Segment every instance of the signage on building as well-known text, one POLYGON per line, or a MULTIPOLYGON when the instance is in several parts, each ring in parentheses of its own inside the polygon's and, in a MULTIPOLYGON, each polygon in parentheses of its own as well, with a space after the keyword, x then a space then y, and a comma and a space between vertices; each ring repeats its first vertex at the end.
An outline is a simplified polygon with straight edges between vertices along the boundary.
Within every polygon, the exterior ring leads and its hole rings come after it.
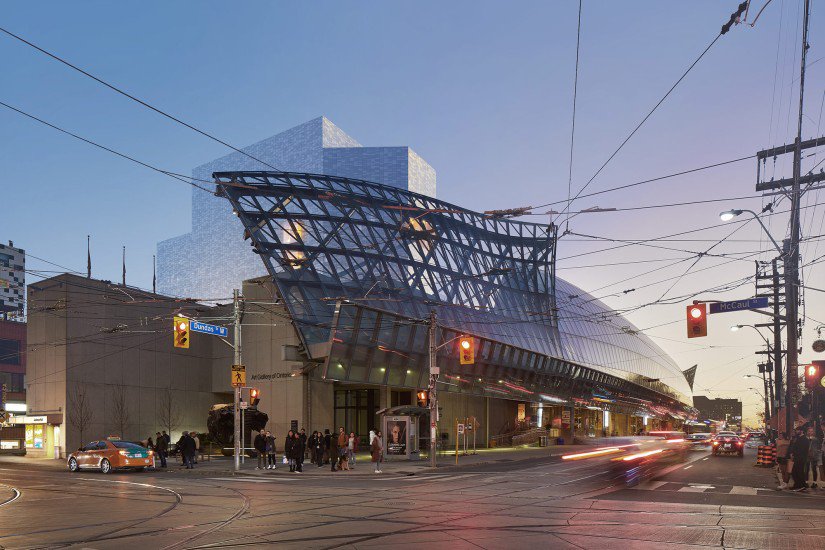
POLYGON ((571 423, 571 415, 569 410, 563 410, 562 413, 561 422, 563 427, 565 428, 569 428, 571 423))
POLYGON ((813 342, 812 347, 813 351, 818 353, 822 353, 825 349, 825 340, 818 339, 813 342))
POLYGON ((242 387, 246 385, 246 374, 244 365, 232 365, 231 372, 231 385, 235 387, 242 387))
POLYGON ((10 419, 13 424, 44 424, 48 423, 48 416, 14 416, 10 419))
POLYGON ((196 332, 224 337, 228 336, 228 328, 226 327, 204 323, 194 320, 190 320, 189 325, 191 331, 196 332))
POLYGON ((764 308, 768 308, 768 297, 757 297, 748 299, 724 302, 713 302, 709 303, 709 314, 721 313, 745 310, 764 308))

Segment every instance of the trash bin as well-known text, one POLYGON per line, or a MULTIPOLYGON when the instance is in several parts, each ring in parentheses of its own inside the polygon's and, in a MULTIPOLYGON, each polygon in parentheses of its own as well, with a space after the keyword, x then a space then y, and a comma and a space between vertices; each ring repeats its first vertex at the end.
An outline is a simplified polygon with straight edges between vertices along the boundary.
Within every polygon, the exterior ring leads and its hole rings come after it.
POLYGON ((540 436, 539 439, 539 446, 542 447, 547 447, 548 445, 548 436, 540 436))
POLYGON ((564 438, 560 437, 559 436, 556 440, 556 445, 564 445, 565 443, 565 442, 564 438))

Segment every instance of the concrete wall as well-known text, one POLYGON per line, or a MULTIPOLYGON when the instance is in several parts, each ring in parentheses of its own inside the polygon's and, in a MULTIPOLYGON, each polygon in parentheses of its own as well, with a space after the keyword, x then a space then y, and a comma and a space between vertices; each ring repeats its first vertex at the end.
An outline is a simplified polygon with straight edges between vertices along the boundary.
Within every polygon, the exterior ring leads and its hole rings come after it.
MULTIPOLYGON (((164 428, 163 404, 171 401, 173 441, 184 430, 206 431, 207 414, 212 404, 231 400, 231 395, 215 392, 221 386, 213 386, 212 371, 216 337, 192 333, 189 350, 173 348, 172 316, 182 305, 164 297, 109 283, 70 275, 62 275, 29 286, 29 414, 63 413, 59 445, 64 449, 75 449, 82 444, 79 427, 70 421, 72 411, 77 409, 77 396, 85 393, 90 413, 90 420, 84 430, 83 439, 88 440, 116 435, 126 439, 143 440, 164 428), (125 402, 127 422, 121 434, 114 411, 118 402, 125 402)), ((210 316, 217 312, 210 308, 197 306, 189 308, 189 315, 210 316)), ((224 388, 228 388, 228 374, 224 388)))

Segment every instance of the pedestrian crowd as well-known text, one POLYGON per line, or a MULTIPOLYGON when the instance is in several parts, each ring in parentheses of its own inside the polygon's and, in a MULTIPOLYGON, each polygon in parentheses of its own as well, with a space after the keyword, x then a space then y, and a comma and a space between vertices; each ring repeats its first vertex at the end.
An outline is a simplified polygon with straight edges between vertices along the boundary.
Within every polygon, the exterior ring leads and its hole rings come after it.
MULTIPOLYGON (((356 466, 357 453, 361 445, 361 438, 354 432, 347 433, 344 427, 339 427, 338 433, 334 436, 328 428, 323 431, 313 431, 308 437, 304 428, 299 431, 289 430, 283 444, 282 463, 289 466, 289 472, 300 473, 304 471, 304 462, 309 458, 309 464, 314 465, 318 468, 329 465, 332 472, 354 470, 356 466)), ((270 431, 262 430, 255 437, 253 445, 258 455, 258 463, 256 469, 276 469, 277 457, 275 438, 270 431)), ((370 458, 375 465, 375 473, 382 473, 380 467, 383 460, 383 445, 380 431, 370 431, 370 458)))
POLYGON ((779 486, 779 490, 790 489, 799 492, 806 492, 810 489, 817 489, 825 476, 825 469, 823 469, 823 454, 825 454, 825 444, 821 433, 817 433, 814 426, 810 426, 805 429, 797 428, 789 439, 784 431, 776 440, 779 486))
MULTIPOLYGON (((178 453, 180 453, 181 460, 186 469, 193 469, 195 464, 197 464, 197 457, 201 449, 200 440, 198 434, 194 431, 184 431, 176 444, 178 453)), ((156 457, 160 461, 159 467, 166 468, 168 464, 167 462, 171 448, 171 437, 165 430, 161 432, 156 432, 154 442, 151 436, 145 442, 146 447, 153 451, 156 457)))

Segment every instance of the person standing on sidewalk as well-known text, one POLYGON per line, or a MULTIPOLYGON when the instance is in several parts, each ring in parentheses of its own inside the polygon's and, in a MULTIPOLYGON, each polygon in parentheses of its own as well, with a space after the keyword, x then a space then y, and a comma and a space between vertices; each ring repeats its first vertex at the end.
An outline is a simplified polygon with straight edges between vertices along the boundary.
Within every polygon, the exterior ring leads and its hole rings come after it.
POLYGON ((165 468, 167 467, 166 453, 168 449, 166 439, 157 431, 156 436, 155 452, 156 452, 160 461, 160 467, 165 468))
POLYGON ((198 455, 200 452, 200 440, 196 432, 192 431, 191 430, 190 435, 194 441, 195 449, 193 455, 193 464, 197 464, 198 455))
POLYGON ((294 459, 293 448, 295 444, 295 432, 289 430, 285 440, 284 453, 288 461, 290 472, 295 472, 295 468, 296 464, 294 459))
POLYGON ((354 432, 351 432, 348 438, 347 443, 347 457, 348 465, 351 469, 355 469, 355 457, 357 450, 357 438, 354 432))
POLYGON ((790 441, 788 440, 786 432, 782 432, 776 440, 777 471, 779 482, 779 489, 783 490, 788 488, 789 474, 787 466, 788 466, 790 441))
POLYGON ((807 436, 809 443, 808 455, 806 465, 805 479, 806 484, 810 473, 813 479, 811 487, 815 489, 817 488, 818 473, 821 460, 821 441, 817 438, 814 426, 810 426, 807 431, 807 436))
POLYGON ((316 434, 314 454, 315 459, 315 463, 319 468, 323 466, 323 462, 325 453, 325 439, 322 433, 319 430, 316 434))
POLYGON ((307 444, 309 448, 310 460, 313 465, 316 461, 316 452, 318 433, 317 431, 313 431, 308 440, 307 444))
POLYGON ((257 455, 257 465, 255 469, 258 470, 264 469, 266 457, 266 432, 262 428, 259 433, 254 437, 253 446, 257 455))
POLYGON ((295 434, 294 438, 295 442, 293 446, 293 452, 295 457, 296 467, 296 472, 301 473, 305 455, 305 434, 295 434))
POLYGON ((793 490, 798 491, 807 491, 807 485, 805 479, 810 442, 808 438, 804 436, 797 430, 796 436, 792 441, 790 447, 790 452, 793 464, 791 473, 794 483, 793 490))
POLYGON ((333 439, 329 429, 325 429, 323 439, 324 437, 324 464, 330 464, 330 458, 335 455, 332 454, 333 444, 333 439))
POLYGON ((181 437, 177 443, 179 453, 180 452, 183 463, 186 469, 193 469, 193 457, 195 450, 195 445, 194 440, 187 431, 184 431, 181 437))
POLYGON ((338 466, 339 470, 350 469, 345 467, 348 447, 348 437, 342 425, 339 429, 339 433, 337 439, 337 454, 338 466))
POLYGON ((375 473, 379 474, 382 473, 381 469, 381 465, 383 457, 383 447, 381 439, 381 432, 379 431, 374 434, 370 448, 372 460, 375 464, 375 473))
POLYGON ((266 444, 267 462, 266 469, 276 469, 276 456, 275 437, 268 430, 266 433, 266 444))

